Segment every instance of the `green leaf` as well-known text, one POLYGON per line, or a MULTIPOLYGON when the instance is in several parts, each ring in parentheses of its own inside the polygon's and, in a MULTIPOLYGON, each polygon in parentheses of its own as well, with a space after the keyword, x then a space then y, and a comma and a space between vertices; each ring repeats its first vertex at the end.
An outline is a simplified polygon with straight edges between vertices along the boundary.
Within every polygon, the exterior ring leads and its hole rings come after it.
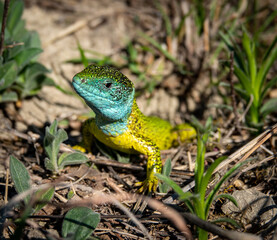
POLYGON ((85 53, 79 42, 77 42, 78 46, 78 49, 81 56, 81 61, 85 68, 86 67, 88 66, 88 60, 85 55, 85 53))
POLYGON ((216 199, 225 198, 229 200, 237 207, 238 207, 238 204, 236 200, 232 195, 228 194, 220 194, 216 196, 215 199, 216 201, 216 199))
POLYGON ((49 158, 45 158, 44 161, 44 165, 46 169, 51 171, 53 172, 57 172, 58 170, 56 166, 54 161, 50 160, 49 158))
POLYGON ((57 131, 58 123, 59 122, 55 119, 51 125, 50 124, 48 132, 52 134, 52 135, 56 135, 57 131))
MULTIPOLYGON (((163 175, 169 177, 171 172, 171 159, 167 159, 163 167, 162 174, 163 175)), ((167 184, 165 184, 159 183, 159 188, 161 193, 167 193, 169 190, 170 186, 167 184)))
POLYGON ((11 32, 9 33, 13 33, 13 32, 16 27, 16 26, 20 21, 23 13, 24 5, 23 1, 14 1, 11 5, 8 12, 7 25, 7 29, 11 32))
POLYGON ((208 213, 210 209, 211 204, 215 197, 215 195, 219 190, 221 186, 235 171, 243 165, 250 161, 251 160, 246 160, 236 165, 229 170, 221 179, 215 186, 214 188, 209 194, 205 201, 205 215, 208 216, 208 213))
POLYGON ((62 236, 65 238, 76 240, 84 240, 88 238, 92 233, 95 229, 100 221, 100 215, 97 213, 93 212, 90 208, 84 207, 77 207, 68 211, 68 212, 65 216, 62 226, 62 236))
POLYGON ((14 58, 18 65, 20 70, 22 70, 25 66, 26 65, 36 56, 42 52, 42 49, 38 48, 30 48, 20 52, 19 54, 14 57, 16 58, 14 58))
POLYGON ((277 58, 277 47, 276 47, 273 49, 272 50, 270 46, 271 51, 269 52, 267 57, 266 58, 263 62, 258 72, 257 77, 257 81, 259 84, 259 85, 261 89, 263 85, 266 78, 266 76, 269 70, 277 58))
POLYGON ((0 94, 0 102, 14 102, 18 100, 18 96, 16 92, 12 91, 8 92, 7 91, 2 94, 0 94))
POLYGON ((228 157, 224 156, 223 156, 218 158, 208 167, 208 168, 206 172, 202 178, 200 186, 200 188, 199 192, 204 194, 207 188, 208 184, 209 183, 213 173, 217 166, 228 157))
POLYGON ((191 192, 186 192, 185 194, 179 185, 177 184, 172 180, 168 177, 161 174, 156 173, 155 176, 156 176, 161 180, 168 185, 179 195, 179 199, 187 204, 188 207, 191 212, 195 212, 194 211, 193 207, 189 200, 195 197, 191 192))
POLYGON ((269 100, 261 107, 260 112, 263 116, 264 117, 273 112, 276 112, 277 110, 277 98, 273 98, 269 100))
POLYGON ((49 158, 45 160, 45 165, 50 171, 50 169, 54 169, 54 171, 58 171, 57 161, 60 145, 63 141, 67 140, 68 137, 66 131, 63 129, 59 129, 57 132, 57 120, 56 120, 49 126, 51 127, 46 127, 44 141, 44 148, 46 153, 49 158))
POLYGON ((179 71, 183 74, 186 74, 191 73, 185 70, 184 69, 184 65, 178 62, 178 60, 170 54, 167 50, 162 47, 162 45, 153 38, 144 33, 140 32, 140 36, 143 38, 160 51, 166 58, 174 63, 179 67, 179 71))
MULTIPOLYGON (((21 19, 17 24, 13 30, 12 31, 10 35, 12 35, 8 38, 5 39, 10 39, 15 42, 24 43, 28 36, 29 32, 26 30, 25 25, 25 20, 23 20, 21 19)), ((24 46, 23 47, 24 49, 24 46)))
POLYGON ((26 82, 31 81, 39 75, 49 73, 49 70, 41 64, 37 62, 30 64, 26 70, 25 72, 24 70, 24 74, 25 76, 26 82))
POLYGON ((41 49, 41 44, 40 40, 39 35, 37 32, 33 31, 29 31, 28 33, 28 37, 25 42, 24 46, 26 49, 35 48, 41 49))
POLYGON ((31 64, 28 64, 25 71, 24 72, 23 83, 21 84, 23 88, 22 91, 21 95, 24 99, 24 97, 36 94, 38 90, 40 90, 44 83, 46 78, 45 73, 49 72, 44 66, 39 63, 35 63, 31 64))
POLYGON ((232 33, 228 31, 228 33, 227 35, 221 32, 218 34, 220 34, 223 41, 226 45, 228 48, 230 52, 234 52, 234 56, 235 62, 238 66, 238 68, 242 69, 243 72, 247 72, 247 64, 244 57, 243 52, 232 38, 232 33))
POLYGON ((72 165, 81 164, 86 162, 90 160, 85 156, 85 155, 81 153, 76 152, 74 153, 63 153, 60 157, 58 161, 58 166, 59 170, 64 168, 64 167, 68 165, 72 165))
MULTIPOLYGON (((23 163, 21 163, 18 159, 13 156, 10 156, 10 169, 11 177, 16 189, 17 193, 21 193, 30 189, 31 185, 30 184, 30 177, 28 172, 23 163)), ((30 198, 30 196, 26 197, 24 199, 25 204, 27 204, 30 198)))
POLYGON ((38 197, 39 195, 39 201, 44 202, 42 203, 37 204, 34 210, 34 213, 38 211, 44 207, 47 203, 48 202, 52 200, 50 199, 52 199, 54 195, 55 189, 54 187, 50 187, 49 189, 45 190, 40 190, 35 193, 38 197))
MULTIPOLYGON (((269 47, 268 48, 266 52, 263 57, 263 62, 267 60, 269 57, 270 59, 270 55, 273 50, 273 49, 275 46, 277 42, 277 36, 276 36, 269 47)), ((277 14, 277 11, 276 12, 277 14)))
POLYGON ((13 84, 16 80, 17 69, 16 64, 14 61, 11 61, 6 63, 0 67, 0 90, 1 90, 5 89, 13 84))
POLYGON ((170 176, 171 170, 172 169, 171 164, 171 160, 172 159, 168 158, 165 163, 163 167, 162 174, 168 177, 170 176))
POLYGON ((234 68, 234 72, 243 88, 246 90, 249 95, 254 94, 251 84, 250 80, 246 74, 240 69, 235 65, 234 68))
POLYGON ((255 55, 255 46, 251 41, 247 33, 245 32, 244 31, 242 41, 243 47, 246 53, 248 61, 248 71, 250 75, 251 80, 251 84, 255 89, 255 85, 257 88, 258 86, 256 86, 256 78, 257 71, 255 55))

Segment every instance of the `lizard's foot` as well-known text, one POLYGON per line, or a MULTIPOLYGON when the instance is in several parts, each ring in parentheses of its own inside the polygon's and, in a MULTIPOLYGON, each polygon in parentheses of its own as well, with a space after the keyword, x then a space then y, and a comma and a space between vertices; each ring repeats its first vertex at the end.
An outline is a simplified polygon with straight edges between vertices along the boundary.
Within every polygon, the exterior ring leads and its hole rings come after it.
POLYGON ((153 192, 157 192, 156 191, 158 184, 158 179, 155 177, 151 179, 149 178, 148 178, 142 182, 135 183, 136 188, 137 187, 140 187, 137 192, 142 193, 146 193, 148 191, 149 193, 153 192))

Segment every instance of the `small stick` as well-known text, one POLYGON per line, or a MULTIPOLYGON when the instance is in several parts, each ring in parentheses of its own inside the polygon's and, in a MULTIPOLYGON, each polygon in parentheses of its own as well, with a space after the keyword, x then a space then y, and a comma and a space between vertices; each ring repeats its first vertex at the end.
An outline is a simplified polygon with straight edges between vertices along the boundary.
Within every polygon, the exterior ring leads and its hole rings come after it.
POLYGON ((0 43, 0 55, 1 57, 3 52, 4 46, 4 39, 6 24, 8 12, 10 0, 5 0, 4 4, 4 8, 2 20, 2 26, 1 30, 0 43))

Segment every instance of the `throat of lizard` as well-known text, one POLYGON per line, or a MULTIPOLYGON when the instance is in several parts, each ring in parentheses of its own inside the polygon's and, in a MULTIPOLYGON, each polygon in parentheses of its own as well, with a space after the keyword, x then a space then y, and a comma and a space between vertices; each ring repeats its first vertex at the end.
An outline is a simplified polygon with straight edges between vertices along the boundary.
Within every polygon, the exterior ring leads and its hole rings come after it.
POLYGON ((128 128, 128 119, 129 115, 119 120, 113 121, 109 120, 102 116, 97 114, 95 118, 95 122, 98 128, 105 134, 109 136, 113 136, 115 137, 124 133, 128 128))

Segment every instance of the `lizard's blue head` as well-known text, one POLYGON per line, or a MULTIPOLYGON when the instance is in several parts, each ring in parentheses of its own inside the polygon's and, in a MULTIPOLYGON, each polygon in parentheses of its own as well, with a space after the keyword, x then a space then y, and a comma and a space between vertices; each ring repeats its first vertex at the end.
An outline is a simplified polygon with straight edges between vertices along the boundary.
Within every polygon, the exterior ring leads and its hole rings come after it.
POLYGON ((82 71, 74 76, 72 84, 76 92, 85 100, 89 107, 98 115, 105 118, 110 121, 116 121, 128 117, 131 112, 133 102, 134 98, 134 85, 129 79, 116 69, 106 66, 102 66, 90 65, 82 71))

